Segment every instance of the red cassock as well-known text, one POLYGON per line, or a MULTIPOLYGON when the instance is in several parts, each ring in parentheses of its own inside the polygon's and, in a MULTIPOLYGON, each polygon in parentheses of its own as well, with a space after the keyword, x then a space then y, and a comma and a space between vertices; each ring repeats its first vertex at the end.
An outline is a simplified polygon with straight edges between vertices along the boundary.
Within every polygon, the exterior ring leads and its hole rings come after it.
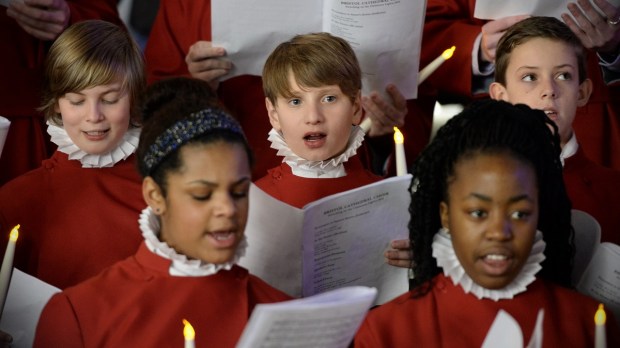
MULTIPOLYGON (((440 274, 433 279, 435 283, 431 291, 422 297, 413 299, 410 291, 383 305, 370 311, 355 337, 355 347, 391 347, 481 347, 488 332, 500 309, 505 311, 516 320, 522 330, 524 345, 529 342, 535 325, 539 308, 544 310, 542 347, 594 347, 594 315, 598 307, 598 303, 586 296, 539 279, 529 285, 526 291, 517 295, 512 299, 495 301, 488 299, 479 300, 474 295, 465 293, 460 286, 453 285, 451 280, 440 274)), ((612 315, 607 310, 607 347, 620 347, 620 332, 612 315)))
MULTIPOLYGON (((184 59, 191 45, 200 40, 211 41, 211 8, 209 0, 180 1, 174 0, 161 0, 159 12, 152 28, 145 52, 149 83, 166 77, 177 76, 190 76, 184 59)), ((276 151, 270 148, 270 142, 266 139, 271 128, 266 110, 261 77, 244 75, 226 80, 219 84, 218 94, 225 105, 240 122, 256 157, 256 163, 253 171, 255 179, 265 175, 268 169, 278 165, 282 159, 276 156, 276 151)), ((435 100, 429 99, 417 102, 408 101, 408 114, 406 118, 406 125, 402 130, 405 136, 406 155, 410 164, 428 142, 432 125, 432 110, 435 100)), ((390 171, 393 175, 395 165, 391 164, 390 171)), ((393 148, 393 142, 387 150, 391 152, 393 148)), ((291 37, 296 34, 291 32, 291 37)))
POLYGON ((241 267, 235 266, 229 271, 220 271, 214 275, 197 277, 170 276, 168 271, 171 261, 150 252, 143 243, 135 255, 117 263, 97 276, 53 296, 42 312, 36 331, 34 347, 182 347, 184 343, 182 319, 187 319, 196 331, 196 347, 234 347, 242 332, 255 305, 261 303, 270 303, 288 300, 289 296, 273 288, 241 267))
POLYGON ((358 156, 352 156, 344 165, 347 175, 339 178, 305 178, 294 175, 289 165, 285 163, 268 171, 268 174, 255 182, 258 187, 273 197, 283 202, 296 207, 301 208, 307 204, 330 195, 346 191, 381 180, 381 178, 364 169, 358 156))
POLYGON ((563 175, 569 197, 572 203, 572 208, 587 212, 597 220, 601 227, 601 242, 611 242, 620 245, 620 172, 597 164, 587 158, 580 146, 578 151, 572 156, 565 160, 563 175))
MULTIPOLYGON (((34 38, 22 29, 13 18, 7 16, 5 7, 0 13, 0 49, 4 52, 0 57, 0 115, 8 119, 11 123, 9 131, 0 160, 0 185, 19 175, 40 166, 42 161, 50 156, 56 148, 49 140, 42 114, 34 109, 41 107, 41 87, 43 83, 43 77, 44 61, 51 43, 34 38)), ((66 1, 70 8, 71 14, 69 24, 88 19, 101 19, 122 25, 117 10, 118 1, 112 0, 93 1, 89 0, 66 1)))
MULTIPOLYGON (((471 55, 473 44, 485 21, 474 18, 475 0, 428 0, 424 31, 422 54, 422 63, 428 62, 445 50, 455 44, 456 50, 453 57, 447 61, 425 82, 442 93, 459 96, 472 96, 472 59, 471 55)), ((620 170, 620 92, 620 83, 606 85, 595 52, 587 52, 587 75, 593 82, 593 93, 587 105, 578 109, 573 125, 574 130, 585 152, 594 162, 620 170)))
POLYGON ((135 167, 135 154, 109 168, 82 168, 80 161, 69 160, 67 155, 58 151, 49 159, 44 161, 41 167, 23 175, 0 187, 0 230, 8 232, 14 226, 20 223, 20 233, 14 261, 15 267, 42 280, 62 289, 76 284, 99 273, 103 269, 134 254, 143 239, 138 224, 139 213, 147 206, 142 197, 142 182, 135 167))

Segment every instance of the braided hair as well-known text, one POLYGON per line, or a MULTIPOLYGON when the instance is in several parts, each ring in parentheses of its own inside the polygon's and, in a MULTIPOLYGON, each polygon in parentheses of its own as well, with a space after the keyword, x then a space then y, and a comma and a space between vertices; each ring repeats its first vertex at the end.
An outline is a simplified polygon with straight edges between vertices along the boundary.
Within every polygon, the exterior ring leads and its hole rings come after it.
POLYGON ((455 166, 460 159, 481 154, 508 154, 532 166, 536 174, 539 198, 539 216, 538 227, 546 244, 545 256, 539 276, 569 288, 574 250, 573 238, 574 232, 571 225, 571 205, 564 186, 562 174, 562 164, 560 158, 560 141, 555 123, 547 117, 543 111, 532 109, 525 105, 514 105, 501 101, 485 100, 475 102, 450 120, 438 131, 436 136, 414 163, 412 169, 413 179, 409 189, 411 194, 409 232, 412 247, 414 279, 409 282, 415 296, 420 296, 429 291, 432 286, 431 278, 441 272, 432 254, 433 237, 441 226, 439 211, 440 202, 447 199, 448 180, 454 173, 455 166))

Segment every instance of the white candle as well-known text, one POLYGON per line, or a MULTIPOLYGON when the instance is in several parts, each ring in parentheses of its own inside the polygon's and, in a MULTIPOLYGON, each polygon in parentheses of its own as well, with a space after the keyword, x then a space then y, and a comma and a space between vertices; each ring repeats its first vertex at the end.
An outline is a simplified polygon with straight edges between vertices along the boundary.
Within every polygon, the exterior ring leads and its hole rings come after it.
POLYGON ((455 46, 453 46, 446 50, 438 57, 429 64, 419 72, 418 79, 418 85, 428 78, 433 72, 447 60, 451 58, 455 50, 455 46))
MULTIPOLYGON (((446 50, 438 57, 423 69, 419 72, 418 79, 418 86, 439 67, 442 63, 451 58, 455 50, 455 46, 450 47, 452 48, 446 50)), ((360 126, 365 133, 367 134, 371 127, 371 120, 368 116, 361 122, 360 126)))
POLYGON ((183 319, 184 326, 183 333, 185 341, 184 347, 187 348, 195 348, 195 332, 193 326, 185 319, 183 319))
POLYGON ((1 316, 5 302, 10 282, 13 266, 13 261, 15 249, 15 245, 19 234, 18 230, 21 225, 17 225, 10 231, 9 239, 0 271, 0 316, 1 316))
POLYGON ((407 175, 407 167, 404 146, 404 136, 397 127, 394 127, 395 154, 396 158, 396 175, 398 176, 407 175))
POLYGON ((606 319, 606 315, 603 304, 599 304, 597 311, 596 311, 594 319, 595 323, 595 348, 607 348, 606 339, 606 331, 605 327, 606 319))

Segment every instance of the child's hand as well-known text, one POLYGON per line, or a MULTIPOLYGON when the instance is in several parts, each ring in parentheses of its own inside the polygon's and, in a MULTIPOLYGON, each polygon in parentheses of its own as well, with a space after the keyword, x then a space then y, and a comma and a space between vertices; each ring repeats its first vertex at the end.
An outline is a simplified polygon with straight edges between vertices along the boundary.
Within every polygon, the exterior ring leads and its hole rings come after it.
POLYGON ((586 48, 595 50, 600 53, 610 53, 617 54, 619 43, 620 45, 620 11, 607 1, 603 0, 594 0, 594 2, 600 9, 603 14, 599 13, 588 1, 578 1, 578 5, 574 3, 568 3, 568 9, 573 17, 565 13, 561 17, 567 25, 575 34, 586 48))
POLYGON ((207 41, 198 41, 191 46, 185 58, 188 68, 188 70, 192 77, 195 78, 207 81, 213 89, 217 89, 219 82, 219 78, 227 74, 232 67, 232 63, 229 59, 223 58, 226 54, 225 48, 219 47, 213 47, 211 42, 207 41))
POLYGON ((395 85, 390 84, 386 87, 386 91, 390 97, 390 103, 383 99, 379 93, 373 92, 368 96, 364 96, 362 100, 365 116, 371 118, 371 126, 368 135, 372 137, 394 133, 393 126, 402 127, 405 123, 405 117, 408 113, 406 100, 402 94, 395 85))
POLYGON ((390 247, 393 248, 385 251, 384 255, 388 264, 398 267, 406 268, 410 268, 412 264, 412 251, 410 247, 410 242, 407 238, 402 240, 395 240, 390 243, 390 247))

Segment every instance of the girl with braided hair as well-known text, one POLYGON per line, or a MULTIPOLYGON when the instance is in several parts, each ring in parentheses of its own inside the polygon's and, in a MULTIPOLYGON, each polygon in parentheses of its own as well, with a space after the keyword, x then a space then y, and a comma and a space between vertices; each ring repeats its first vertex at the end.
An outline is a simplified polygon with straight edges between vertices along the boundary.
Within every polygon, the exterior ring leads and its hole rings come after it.
POLYGON ((196 329, 196 346, 234 347, 240 336, 256 304, 284 301, 290 298, 236 264, 247 248, 244 233, 248 210, 248 194, 251 181, 251 157, 248 144, 239 124, 221 107, 207 82, 188 78, 175 78, 156 82, 147 89, 143 110, 143 128, 137 153, 138 168, 143 178, 142 193, 148 206, 140 215, 139 224, 144 240, 134 255, 110 267, 95 277, 53 296, 44 309, 37 327, 34 347, 173 347, 183 345, 183 319, 188 320, 196 329))
MULTIPOLYGON (((409 229, 413 255, 411 291, 371 311, 356 336, 355 347, 480 347, 500 311, 506 312, 513 317, 522 329, 524 342, 530 342, 537 327, 542 331, 542 347, 592 346, 594 342, 594 317, 598 304, 592 299, 569 289, 571 268, 574 247, 570 212, 571 206, 563 184, 559 139, 556 125, 541 111, 533 110, 524 105, 511 105, 505 102, 487 100, 474 103, 446 124, 413 165, 409 229)), ((618 342, 619 334, 614 319, 608 320, 608 342, 618 342)))

